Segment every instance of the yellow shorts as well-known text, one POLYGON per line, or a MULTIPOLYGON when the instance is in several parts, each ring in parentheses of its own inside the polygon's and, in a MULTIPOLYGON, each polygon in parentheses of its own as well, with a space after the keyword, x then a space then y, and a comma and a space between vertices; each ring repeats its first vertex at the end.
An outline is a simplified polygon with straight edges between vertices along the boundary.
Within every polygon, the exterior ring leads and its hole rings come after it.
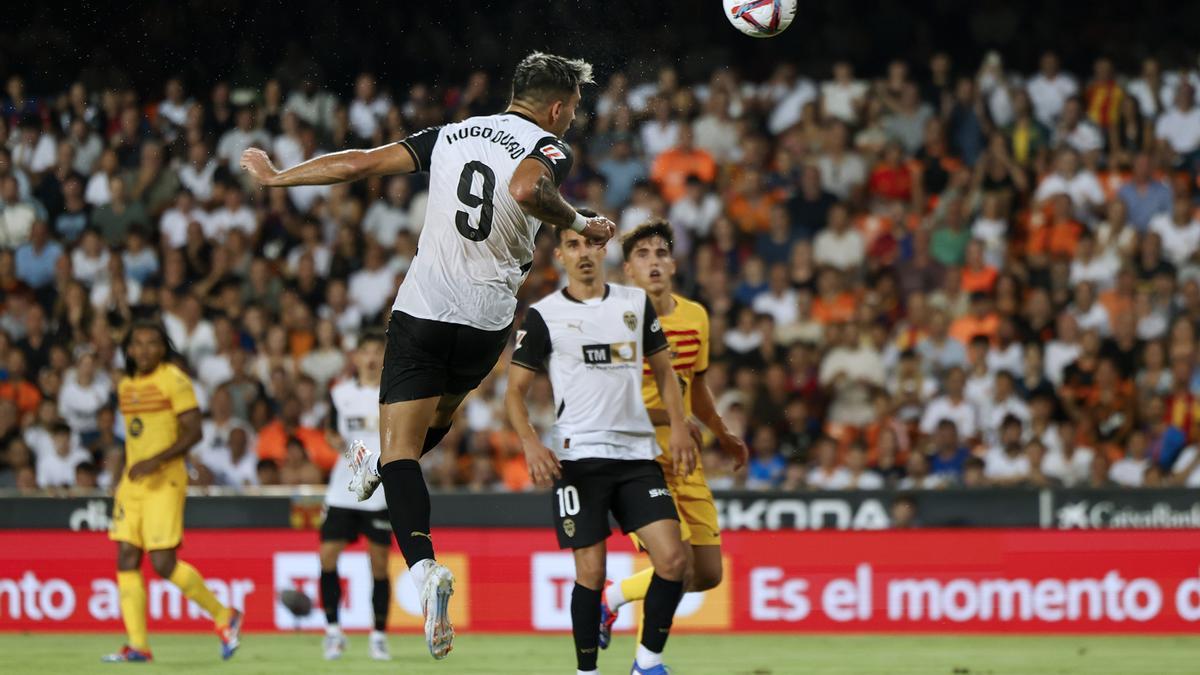
MULTIPOLYGON (((696 469, 689 475, 681 478, 673 473, 672 461, 667 453, 669 445, 669 430, 659 427, 657 434, 660 445, 664 452, 658 459, 663 468, 665 477, 680 516, 681 535, 683 540, 694 546, 719 546, 721 541, 717 512, 712 492, 708 485, 701 466, 697 465, 696 469)), ((635 535, 630 535, 640 550, 644 548, 635 535)))
POLYGON ((187 489, 180 487, 167 487, 150 490, 128 485, 128 481, 124 481, 114 497, 113 514, 109 535, 110 540, 125 542, 147 551, 170 549, 176 548, 182 542, 184 506, 187 489))

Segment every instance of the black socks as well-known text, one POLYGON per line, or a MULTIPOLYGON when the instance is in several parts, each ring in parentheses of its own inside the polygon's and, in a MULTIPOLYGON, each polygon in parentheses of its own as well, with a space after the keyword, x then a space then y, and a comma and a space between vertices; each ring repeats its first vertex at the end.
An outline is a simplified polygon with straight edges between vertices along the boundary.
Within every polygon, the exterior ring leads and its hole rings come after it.
POLYGON ((577 668, 581 671, 595 670, 597 666, 599 639, 601 591, 589 589, 577 583, 575 583, 571 600, 572 627, 577 659, 577 668))
POLYGON ((339 576, 336 570, 328 571, 322 570, 320 575, 319 586, 321 602, 325 612, 327 623, 331 625, 339 624, 339 612, 341 597, 341 588, 339 576))
POLYGON ((374 617, 374 627, 376 631, 384 631, 386 628, 391 592, 390 578, 386 577, 374 580, 372 598, 372 602, 374 617))
POLYGON ((641 644, 652 652, 659 653, 663 652, 677 607, 683 595, 683 581, 669 581, 655 574, 652 578, 644 602, 644 622, 641 644))
POLYGON ((380 473, 382 485, 385 491, 390 521, 398 544, 409 568, 421 560, 435 558, 430 533, 430 496, 418 460, 400 459, 382 465, 380 473))

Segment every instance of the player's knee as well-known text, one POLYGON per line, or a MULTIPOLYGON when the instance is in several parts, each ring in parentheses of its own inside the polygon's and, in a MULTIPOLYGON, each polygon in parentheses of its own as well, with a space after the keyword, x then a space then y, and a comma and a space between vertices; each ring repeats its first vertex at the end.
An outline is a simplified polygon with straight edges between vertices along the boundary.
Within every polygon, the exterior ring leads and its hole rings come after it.
POLYGON ((683 580, 688 571, 688 564, 687 553, 681 541, 677 546, 673 545, 662 551, 661 555, 655 556, 654 565, 657 574, 663 578, 674 581, 683 580))
POLYGON ((176 557, 173 551, 155 551, 150 554, 150 559, 151 565, 157 575, 163 578, 169 578, 174 571, 176 564, 176 557))

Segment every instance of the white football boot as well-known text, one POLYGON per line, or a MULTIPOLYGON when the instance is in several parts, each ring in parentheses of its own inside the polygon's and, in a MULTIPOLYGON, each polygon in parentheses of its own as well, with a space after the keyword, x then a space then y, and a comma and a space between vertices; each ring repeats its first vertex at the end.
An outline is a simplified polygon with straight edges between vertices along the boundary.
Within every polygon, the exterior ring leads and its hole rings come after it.
POLYGON ((335 660, 340 659, 346 648, 347 642, 346 638, 339 627, 328 627, 323 642, 324 660, 335 660))
POLYGON ((379 468, 379 453, 368 449, 361 440, 355 440, 344 454, 353 473, 348 486, 348 490, 353 493, 359 501, 365 501, 370 498, 380 484, 381 478, 378 472, 379 468))
POLYGON ((390 661, 392 658, 389 650, 385 633, 381 631, 371 631, 369 639, 369 655, 371 659, 379 661, 390 661))
POLYGON ((448 607, 450 599, 454 592, 454 578, 449 569, 435 561, 427 561, 428 572, 421 594, 421 602, 425 617, 425 633, 427 645, 434 659, 444 659, 451 650, 454 636, 454 631, 449 618, 448 607))

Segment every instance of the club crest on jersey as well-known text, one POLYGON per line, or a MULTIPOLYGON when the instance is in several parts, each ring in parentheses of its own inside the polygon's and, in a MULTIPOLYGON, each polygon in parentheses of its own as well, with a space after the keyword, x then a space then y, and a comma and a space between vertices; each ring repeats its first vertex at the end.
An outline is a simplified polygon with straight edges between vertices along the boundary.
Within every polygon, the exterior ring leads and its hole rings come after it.
POLYGON ((635 314, 631 311, 626 311, 623 316, 624 323, 630 331, 636 331, 637 325, 637 318, 635 314))
POLYGON ((564 532, 568 538, 574 537, 576 532, 576 526, 572 518, 566 518, 563 522, 563 528, 564 532))
POLYGON ((547 158, 556 164, 560 160, 567 159, 565 154, 558 146, 551 144, 547 144, 538 149, 547 158))

